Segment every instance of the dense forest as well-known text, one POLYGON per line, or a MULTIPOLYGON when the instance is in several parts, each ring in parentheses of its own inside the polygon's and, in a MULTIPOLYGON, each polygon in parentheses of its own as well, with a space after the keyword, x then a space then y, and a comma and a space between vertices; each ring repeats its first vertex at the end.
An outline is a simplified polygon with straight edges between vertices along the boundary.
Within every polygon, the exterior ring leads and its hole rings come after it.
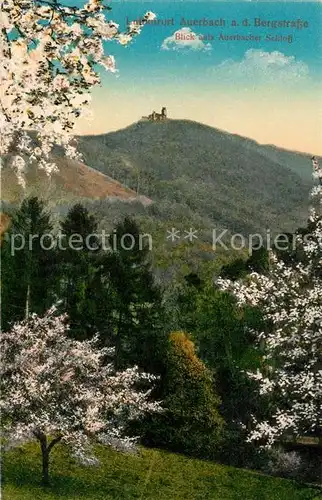
MULTIPOLYGON (((252 272, 267 278, 273 273, 271 255, 265 248, 256 249, 249 255, 245 253, 202 262, 198 268, 186 262, 175 279, 160 280, 159 260, 154 258, 146 243, 142 247, 141 230, 135 218, 127 216, 118 222, 108 236, 109 248, 103 247, 100 237, 98 211, 91 211, 83 205, 75 204, 63 215, 53 214, 39 198, 31 197, 23 200, 19 207, 10 211, 10 226, 2 241, 2 329, 9 332, 14 323, 28 322, 33 315, 43 317, 54 303, 58 314, 67 313, 70 337, 84 343, 98 334, 100 348, 115 348, 113 362, 117 371, 136 366, 158 378, 150 397, 156 401, 162 401, 165 411, 133 420, 127 429, 129 435, 141 435, 141 443, 149 447, 162 448, 195 457, 213 460, 234 466, 255 469, 287 477, 295 477, 309 482, 320 481, 321 463, 314 440, 319 438, 319 416, 314 414, 317 424, 300 425, 304 435, 282 433, 279 446, 267 448, 260 446, 261 439, 249 440, 248 436, 254 427, 254 421, 266 420, 279 403, 280 396, 265 394, 248 374, 263 369, 266 354, 263 342, 259 342, 256 332, 269 331, 271 320, 267 319, 265 305, 241 304, 233 294, 220 286, 220 280, 228 280, 232 284, 247 281, 252 272), (302 446, 293 439, 307 436, 312 440, 312 446, 302 446), (72 235, 78 235, 78 241, 70 246, 72 235)), ((299 242, 295 250, 290 243, 276 252, 291 270, 305 263, 305 253, 299 242)), ((311 226, 296 233, 301 235, 313 232, 311 226)), ((184 258, 184 250, 180 245, 177 249, 180 258, 184 258)), ((306 360, 302 357, 298 366, 306 360)))

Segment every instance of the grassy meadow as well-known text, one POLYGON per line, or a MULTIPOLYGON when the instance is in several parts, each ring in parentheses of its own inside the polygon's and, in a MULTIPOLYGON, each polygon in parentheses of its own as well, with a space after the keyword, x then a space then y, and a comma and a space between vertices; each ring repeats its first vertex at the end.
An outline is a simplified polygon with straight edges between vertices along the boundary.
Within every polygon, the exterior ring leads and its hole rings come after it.
POLYGON ((51 460, 51 486, 46 489, 40 486, 41 459, 37 444, 30 444, 4 454, 3 479, 3 500, 51 500, 57 498, 79 500, 128 500, 132 499, 145 500, 202 500, 322 500, 322 492, 292 481, 271 477, 248 471, 220 465, 215 463, 188 458, 180 455, 157 450, 140 449, 137 455, 120 453, 101 446, 97 447, 97 455, 100 460, 100 466, 87 468, 77 465, 69 456, 66 449, 60 445, 53 449, 51 460))

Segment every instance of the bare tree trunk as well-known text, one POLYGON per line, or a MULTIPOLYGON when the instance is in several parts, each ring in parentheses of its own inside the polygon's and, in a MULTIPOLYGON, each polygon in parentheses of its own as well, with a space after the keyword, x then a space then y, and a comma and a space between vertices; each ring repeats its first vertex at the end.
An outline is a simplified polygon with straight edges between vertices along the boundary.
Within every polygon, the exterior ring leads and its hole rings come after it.
POLYGON ((136 196, 139 196, 140 180, 140 172, 138 171, 137 181, 136 196))
POLYGON ((47 445, 47 437, 43 432, 39 431, 35 431, 34 434, 39 441, 42 455, 42 479, 41 483, 44 487, 49 485, 49 451, 47 445))
POLYGON ((41 484, 44 486, 49 486, 50 483, 49 478, 49 460, 50 452, 54 445, 62 439, 62 435, 59 435, 55 438, 48 444, 47 437, 43 432, 39 431, 34 432, 35 437, 39 440, 42 456, 42 479, 41 484))
POLYGON ((47 440, 45 435, 44 440, 40 441, 41 450, 42 452, 42 485, 47 486, 49 485, 49 454, 47 446, 47 440))
POLYGON ((123 318, 122 311, 119 311, 118 325, 115 340, 115 352, 114 365, 117 370, 121 367, 121 340, 122 322, 123 318))
POLYGON ((29 315, 30 303, 30 283, 28 283, 26 297, 25 314, 25 319, 28 319, 29 315))

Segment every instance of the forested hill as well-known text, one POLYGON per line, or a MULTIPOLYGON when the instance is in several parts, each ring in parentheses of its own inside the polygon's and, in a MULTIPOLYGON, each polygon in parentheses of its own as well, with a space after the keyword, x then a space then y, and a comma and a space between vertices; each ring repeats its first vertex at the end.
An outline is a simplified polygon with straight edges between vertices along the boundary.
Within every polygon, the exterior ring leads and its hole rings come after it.
POLYGON ((271 146, 260 145, 252 140, 235 135, 189 120, 168 120, 164 122, 137 122, 122 130, 98 136, 84 136, 79 138, 79 149, 83 153, 86 164, 99 170, 153 200, 178 204, 189 208, 195 213, 231 230, 246 233, 254 231, 262 231, 267 228, 274 230, 292 230, 306 222, 309 192, 312 185, 310 155, 288 151, 271 146))
MULTIPOLYGON (((252 140, 188 120, 167 120, 163 122, 137 122, 122 130, 98 136, 83 136, 78 138, 78 148, 83 154, 83 164, 61 156, 56 159, 59 169, 50 179, 34 165, 27 169, 27 191, 22 190, 10 165, 10 157, 5 160, 2 172, 2 200, 15 204, 28 194, 37 194, 51 201, 51 205, 69 205, 78 201, 107 200, 106 216, 113 209, 113 217, 128 210, 152 216, 152 227, 154 218, 177 224, 182 220, 198 226, 224 228, 230 231, 246 234, 254 232, 293 230, 306 223, 309 195, 312 184, 310 155, 288 151, 269 145, 263 146, 252 140), (121 202, 111 208, 109 202, 116 199, 121 202), (140 202, 134 206, 122 202, 132 200, 140 202), (151 209, 143 208, 152 203, 151 209)), ((54 155, 61 154, 58 148, 54 155)))

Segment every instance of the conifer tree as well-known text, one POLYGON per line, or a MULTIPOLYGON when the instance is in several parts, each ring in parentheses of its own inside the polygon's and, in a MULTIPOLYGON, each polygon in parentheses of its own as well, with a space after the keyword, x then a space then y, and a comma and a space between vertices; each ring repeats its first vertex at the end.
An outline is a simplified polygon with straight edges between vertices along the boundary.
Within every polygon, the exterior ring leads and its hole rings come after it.
POLYGON ((50 215, 43 202, 36 197, 29 197, 24 200, 19 208, 11 216, 11 223, 9 231, 5 235, 2 247, 2 327, 6 329, 10 322, 23 319, 33 313, 42 314, 55 300, 57 288, 57 264, 54 241, 52 233, 53 228, 50 215))
POLYGON ((106 287, 102 284, 100 265, 100 254, 101 246, 98 234, 98 224, 94 216, 81 204, 76 204, 69 211, 66 217, 61 224, 62 235, 60 248, 61 270, 61 288, 60 293, 62 301, 61 309, 68 314, 70 322, 70 334, 80 340, 90 338, 101 328, 100 320, 104 315, 106 327, 108 323, 108 317, 106 308, 109 302, 106 293, 106 287))
POLYGON ((108 259, 109 273, 114 299, 114 320, 113 329, 116 348, 116 358, 120 366, 134 363, 151 372, 160 372, 166 338, 162 318, 161 294, 154 282, 149 259, 149 250, 146 239, 140 233, 139 227, 134 220, 126 217, 122 222, 118 223, 110 240, 113 251, 108 259))

